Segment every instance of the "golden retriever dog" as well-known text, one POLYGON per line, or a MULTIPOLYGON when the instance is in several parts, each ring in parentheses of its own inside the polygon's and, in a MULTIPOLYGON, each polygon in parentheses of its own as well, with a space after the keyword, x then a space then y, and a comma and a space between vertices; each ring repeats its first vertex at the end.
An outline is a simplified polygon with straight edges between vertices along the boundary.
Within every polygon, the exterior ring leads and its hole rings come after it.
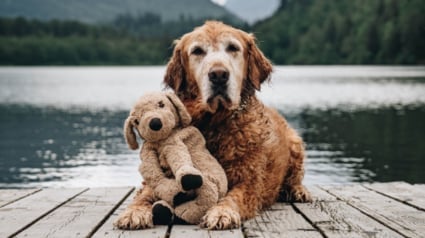
MULTIPOLYGON (((304 173, 304 149, 302 140, 277 111, 266 106, 256 97, 256 91, 260 89, 263 82, 269 79, 272 71, 272 64, 262 53, 257 46, 253 35, 216 21, 208 21, 203 25, 184 35, 176 42, 173 54, 167 66, 164 82, 168 87, 172 88, 186 106, 193 119, 192 124, 200 129, 206 140, 208 149, 217 159, 225 170, 229 184, 229 190, 226 196, 208 211, 202 220, 201 226, 210 229, 227 229, 239 227, 243 221, 253 217, 260 211, 270 206, 278 200, 301 202, 311 201, 310 194, 302 184, 304 173)), ((154 194, 149 186, 143 186, 135 197, 133 202, 115 223, 117 227, 125 229, 147 228, 153 226, 151 209, 154 194)))

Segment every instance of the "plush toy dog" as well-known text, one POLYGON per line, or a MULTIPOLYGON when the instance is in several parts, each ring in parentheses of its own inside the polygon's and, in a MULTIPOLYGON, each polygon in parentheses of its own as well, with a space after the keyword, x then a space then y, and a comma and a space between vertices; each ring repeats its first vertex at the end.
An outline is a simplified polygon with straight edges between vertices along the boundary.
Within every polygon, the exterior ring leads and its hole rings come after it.
POLYGON ((224 196, 227 191, 227 180, 224 170, 214 157, 206 150, 205 140, 199 130, 190 125, 191 118, 183 104, 174 93, 163 93, 157 92, 142 96, 131 111, 129 116, 125 122, 124 131, 126 140, 130 148, 134 150, 139 147, 137 142, 135 133, 133 129, 136 129, 139 135, 144 141, 140 154, 142 162, 139 169, 145 181, 152 189, 157 200, 152 206, 153 224, 168 224, 174 216, 190 224, 199 224, 208 209, 217 203, 220 198, 224 196))

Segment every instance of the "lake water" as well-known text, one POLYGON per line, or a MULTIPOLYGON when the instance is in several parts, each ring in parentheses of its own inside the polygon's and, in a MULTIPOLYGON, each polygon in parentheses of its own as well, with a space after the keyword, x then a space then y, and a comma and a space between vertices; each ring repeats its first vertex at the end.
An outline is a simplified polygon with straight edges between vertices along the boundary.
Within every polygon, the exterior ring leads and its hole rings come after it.
MULTIPOLYGON (((140 162, 137 152, 128 150, 122 135, 122 126, 129 110, 138 97, 146 91, 161 90, 165 67, 0 67, 0 187, 24 187, 47 186, 52 187, 113 186, 140 185, 141 179, 137 169, 140 162)), ((277 66, 270 82, 265 84, 259 96, 267 105, 276 107, 301 134, 307 145, 307 159, 305 180, 307 184, 318 184, 401 180, 413 183, 425 183, 425 67, 303 66, 277 66)))

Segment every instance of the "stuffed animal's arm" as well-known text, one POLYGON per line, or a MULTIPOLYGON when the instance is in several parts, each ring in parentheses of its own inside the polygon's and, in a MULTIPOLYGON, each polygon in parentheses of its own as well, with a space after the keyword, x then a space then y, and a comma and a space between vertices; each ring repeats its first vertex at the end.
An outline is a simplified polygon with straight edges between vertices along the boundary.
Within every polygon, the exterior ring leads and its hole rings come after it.
POLYGON ((169 145, 165 146, 162 152, 165 157, 169 163, 170 167, 174 174, 176 174, 176 170, 181 166, 186 165, 193 166, 192 159, 188 147, 205 146, 205 140, 200 131, 193 126, 189 126, 181 130, 175 134, 172 141, 169 145))
POLYGON ((142 162, 140 166, 140 171, 146 183, 152 187, 154 192, 156 196, 165 201, 171 204, 175 195, 180 192, 179 187, 174 179, 167 178, 163 172, 160 166, 158 157, 157 152, 148 146, 143 146, 141 152, 142 162))
POLYGON ((193 167, 191 156, 188 149, 186 145, 182 140, 176 139, 173 144, 168 145, 163 148, 161 156, 165 156, 164 157, 168 163, 173 173, 176 177, 179 177, 179 173, 180 173, 182 168, 185 167, 193 167))
POLYGON ((191 131, 184 128, 176 133, 169 137, 167 143, 162 149, 160 159, 165 159, 170 167, 175 177, 180 189, 186 191, 198 188, 202 186, 203 180, 203 176, 202 172, 198 169, 193 160, 192 155, 196 155, 196 151, 199 147, 199 143, 203 141, 193 141, 197 138, 190 138, 191 134, 191 131))

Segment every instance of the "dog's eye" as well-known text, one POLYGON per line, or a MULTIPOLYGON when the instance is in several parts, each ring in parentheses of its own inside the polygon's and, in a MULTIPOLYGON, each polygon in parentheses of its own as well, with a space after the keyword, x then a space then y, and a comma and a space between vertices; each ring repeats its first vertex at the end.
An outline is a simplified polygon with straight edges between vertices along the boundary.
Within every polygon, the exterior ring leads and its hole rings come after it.
POLYGON ((239 51, 239 47, 234 44, 229 44, 226 49, 226 51, 231 52, 235 52, 239 51))
POLYGON ((191 54, 198 56, 206 54, 205 53, 205 51, 200 47, 195 47, 191 52, 191 54))
POLYGON ((161 100, 158 104, 158 105, 160 108, 164 108, 165 105, 164 104, 161 100))

